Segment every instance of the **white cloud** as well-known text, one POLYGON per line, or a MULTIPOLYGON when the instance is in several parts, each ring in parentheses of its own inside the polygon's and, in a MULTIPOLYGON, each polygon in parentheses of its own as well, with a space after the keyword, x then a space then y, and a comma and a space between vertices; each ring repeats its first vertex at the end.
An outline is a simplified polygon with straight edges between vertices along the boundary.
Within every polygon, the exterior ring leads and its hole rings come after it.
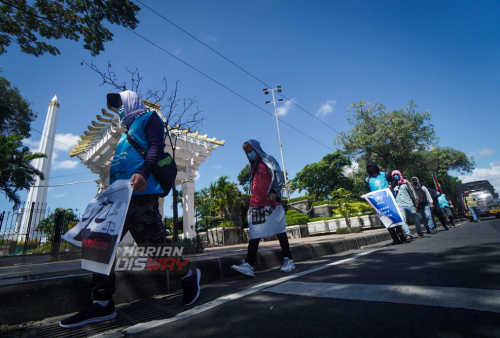
POLYGON ((71 133, 66 133, 68 134, 55 134, 54 150, 69 151, 77 142, 80 138, 80 137, 71 133))
POLYGON ((39 150, 40 142, 41 141, 37 141, 30 139, 23 139, 22 141, 23 145, 27 146, 32 152, 36 152, 39 150))
POLYGON ((213 168, 216 169, 221 169, 222 166, 220 165, 214 165, 213 168))
POLYGON ((173 52, 177 55, 181 54, 182 51, 181 48, 176 48, 175 52, 173 52))
POLYGON ((333 101, 329 100, 324 103, 323 102, 315 116, 321 119, 322 119, 327 115, 334 111, 335 106, 337 102, 336 103, 336 100, 333 101))
POLYGON ((71 160, 64 160, 62 161, 52 161, 51 169, 55 170, 60 169, 74 169, 79 163, 79 162, 71 160))
POLYGON ((290 100, 285 102, 284 105, 277 107, 277 115, 280 116, 284 116, 290 111, 293 109, 293 103, 296 102, 294 97, 290 100))
POLYGON ((500 189, 500 161, 495 161, 497 162, 490 163, 490 168, 478 168, 473 170, 472 174, 460 177, 464 183, 473 181, 482 180, 488 180, 495 188, 498 192, 500 189))
POLYGON ((208 40, 216 42, 217 40, 217 38, 212 36, 207 36, 207 38, 208 40))
POLYGON ((58 194, 53 197, 55 198, 59 198, 64 197, 68 194, 66 193, 60 193, 62 194, 58 194))
POLYGON ((195 171, 195 175, 194 180, 199 180, 199 179, 201 176, 199 172, 197 171, 195 171))
POLYGON ((214 176, 214 180, 218 180, 220 176, 214 176))
POLYGON ((351 166, 346 166, 343 171, 343 172, 345 176, 349 176, 355 174, 359 169, 359 165, 357 162, 353 162, 351 166))
POLYGON ((47 191, 48 189, 48 191, 52 191, 55 189, 52 187, 48 187, 47 191))
POLYGON ((478 158, 481 157, 485 157, 491 155, 497 151, 495 149, 485 148, 476 152, 472 152, 467 155, 470 157, 478 158))

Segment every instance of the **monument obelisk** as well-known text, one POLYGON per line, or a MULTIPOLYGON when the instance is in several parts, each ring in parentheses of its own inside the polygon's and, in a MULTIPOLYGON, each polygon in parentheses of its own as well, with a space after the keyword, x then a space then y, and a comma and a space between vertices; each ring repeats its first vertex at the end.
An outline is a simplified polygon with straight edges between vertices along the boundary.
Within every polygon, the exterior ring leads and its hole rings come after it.
POLYGON ((35 222, 39 222, 41 219, 40 215, 42 210, 46 207, 46 203, 48 188, 51 165, 54 146, 57 119, 59 108, 59 103, 57 93, 49 103, 48 110, 39 149, 38 152, 46 155, 46 158, 37 159, 33 161, 33 166, 44 174, 44 181, 37 178, 33 187, 30 189, 24 210, 22 225, 18 233, 20 237, 24 239, 29 230, 31 233, 36 226, 35 222))

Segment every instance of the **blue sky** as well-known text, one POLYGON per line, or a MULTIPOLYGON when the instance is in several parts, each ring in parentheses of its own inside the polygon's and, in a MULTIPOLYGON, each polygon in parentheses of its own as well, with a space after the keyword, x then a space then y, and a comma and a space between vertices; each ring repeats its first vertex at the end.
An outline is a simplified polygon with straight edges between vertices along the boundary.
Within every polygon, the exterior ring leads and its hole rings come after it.
MULTIPOLYGON (((475 157, 477 168, 468 179, 488 179, 500 190, 500 156, 496 141, 498 129, 499 54, 500 4, 495 1, 422 1, 418 2, 388 1, 237 1, 196 1, 170 2, 145 0, 146 4, 271 86, 281 85, 285 95, 338 131, 348 130, 346 110, 350 103, 363 99, 383 103, 389 109, 401 109, 411 98, 417 102, 419 111, 429 110, 441 146, 453 147, 475 157)), ((63 55, 35 57, 20 53, 14 43, 0 59, 3 74, 32 102, 40 117, 31 125, 42 132, 49 101, 57 92, 60 104, 57 132, 59 141, 72 145, 105 105, 105 94, 114 90, 109 86, 100 86, 100 77, 86 67, 80 65, 82 61, 92 62, 104 69, 109 60, 120 79, 129 80, 125 67, 141 70, 141 89, 160 87, 164 76, 172 89, 176 80, 180 81, 180 97, 195 97, 205 120, 200 132, 226 141, 226 145, 217 149, 200 168, 196 191, 206 186, 218 176, 227 175, 234 181, 247 160, 240 146, 249 138, 259 139, 264 150, 280 159, 275 119, 123 28, 110 25, 115 39, 105 45, 106 51, 94 58, 82 46, 83 42, 53 41, 60 49, 63 55)), ((144 7, 139 14, 140 23, 137 32, 271 113, 274 108, 264 103, 271 98, 262 94, 264 86, 144 7)), ((306 164, 319 160, 332 151, 280 123, 286 166, 291 177, 306 164)), ((333 149, 334 132, 293 105, 281 104, 281 119, 333 149)), ((50 185, 88 180, 97 177, 75 159, 70 159, 64 146, 56 143, 56 157, 52 168, 50 185)), ((55 188, 49 191, 48 202, 51 207, 73 207, 82 210, 97 191, 94 182, 55 188)), ((26 143, 34 147, 42 136, 34 131, 26 143)), ((0 199, 0 211, 12 208, 5 199, 0 199)))

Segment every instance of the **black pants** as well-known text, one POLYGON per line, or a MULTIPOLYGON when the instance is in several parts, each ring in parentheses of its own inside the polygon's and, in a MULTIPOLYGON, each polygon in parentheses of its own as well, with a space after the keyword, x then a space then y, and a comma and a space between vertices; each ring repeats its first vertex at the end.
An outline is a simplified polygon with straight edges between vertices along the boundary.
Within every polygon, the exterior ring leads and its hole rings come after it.
POLYGON ((432 208, 432 213, 439 219, 443 227, 446 229, 448 228, 447 225, 447 218, 444 213, 442 209, 437 205, 435 203, 433 210, 432 208))
MULTIPOLYGON (((251 239, 249 242, 247 256, 245 260, 249 265, 254 266, 257 258, 257 254, 260 240, 259 238, 255 239, 251 239)), ((283 257, 288 257, 289 259, 293 259, 290 251, 288 237, 286 231, 277 235, 280 244, 281 250, 283 257)))
MULTIPOLYGON (((146 245, 164 244, 169 242, 166 236, 166 231, 159 212, 158 195, 133 195, 131 199, 129 207, 125 221, 121 240, 129 230, 135 241, 139 246, 146 245)), ((116 288, 115 283, 116 277, 113 264, 110 275, 106 275, 97 273, 92 273, 91 284, 92 299, 97 300, 111 300, 116 288)), ((189 263, 180 271, 170 271, 170 273, 184 275, 189 271, 189 263)))
POLYGON ((447 207, 441 209, 448 218, 451 225, 455 226, 454 220, 454 216, 452 211, 451 208, 447 207))

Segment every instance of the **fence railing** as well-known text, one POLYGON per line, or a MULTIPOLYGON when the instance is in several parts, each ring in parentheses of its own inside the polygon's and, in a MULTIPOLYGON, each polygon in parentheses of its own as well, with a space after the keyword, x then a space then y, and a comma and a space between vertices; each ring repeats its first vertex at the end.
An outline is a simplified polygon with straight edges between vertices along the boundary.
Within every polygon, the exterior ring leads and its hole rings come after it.
MULTIPOLYGON (((19 209, 12 211, 13 210, 0 212, 0 256, 9 256, 37 254, 74 251, 79 249, 68 242, 60 239, 61 235, 68 231, 68 219, 64 218, 64 213, 57 219, 58 209, 54 213, 46 204, 33 202, 33 203, 23 203, 19 209), (56 229, 59 228, 59 230, 56 237, 56 229)), ((71 221, 78 221, 79 216, 71 212, 71 221)))

